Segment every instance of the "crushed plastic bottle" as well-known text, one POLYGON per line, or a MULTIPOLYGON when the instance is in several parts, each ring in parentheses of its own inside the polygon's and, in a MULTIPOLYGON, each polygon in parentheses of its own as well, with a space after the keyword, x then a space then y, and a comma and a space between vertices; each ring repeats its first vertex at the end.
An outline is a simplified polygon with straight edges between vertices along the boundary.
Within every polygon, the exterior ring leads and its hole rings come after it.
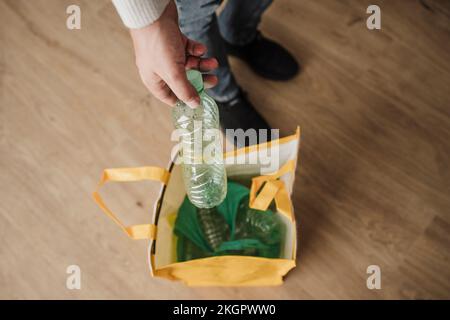
POLYGON ((200 225, 204 234, 206 241, 213 251, 215 251, 219 248, 222 243, 228 240, 229 232, 229 227, 224 218, 214 207, 210 209, 198 209, 197 213, 200 225))
POLYGON ((259 248, 252 254, 247 253, 247 255, 255 255, 270 258, 278 258, 280 255, 282 240, 284 237, 285 232, 283 223, 277 214, 269 210, 265 211, 261 211, 249 208, 248 201, 248 196, 242 199, 239 205, 236 220, 235 239, 257 239, 263 243, 266 247, 259 248))

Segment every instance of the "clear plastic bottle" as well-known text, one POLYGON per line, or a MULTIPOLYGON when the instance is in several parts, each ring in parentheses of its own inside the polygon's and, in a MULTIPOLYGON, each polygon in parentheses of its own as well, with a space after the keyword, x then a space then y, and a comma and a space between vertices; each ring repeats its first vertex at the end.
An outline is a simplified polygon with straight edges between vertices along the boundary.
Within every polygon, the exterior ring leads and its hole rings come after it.
POLYGON ((187 75, 188 79, 200 95, 200 106, 196 108, 191 108, 181 101, 178 101, 173 109, 173 121, 176 129, 183 129, 181 135, 181 147, 179 155, 181 157, 184 183, 187 194, 192 204, 199 208, 211 208, 217 206, 224 200, 227 190, 227 179, 223 159, 221 138, 219 128, 219 115, 218 108, 214 100, 205 93, 201 73, 195 70, 188 70, 187 75))
POLYGON ((249 208, 248 202, 249 198, 245 196, 240 203, 237 212, 235 232, 235 239, 243 239, 248 238, 260 240, 267 247, 258 249, 255 253, 246 252, 246 255, 253 255, 271 258, 278 258, 281 253, 281 246, 285 233, 284 227, 280 218, 273 212, 269 210, 261 211, 249 208))
POLYGON ((224 218, 215 208, 211 208, 207 209, 198 209, 197 213, 200 224, 206 240, 209 245, 213 251, 217 250, 223 242, 228 240, 229 232, 229 227, 224 218))

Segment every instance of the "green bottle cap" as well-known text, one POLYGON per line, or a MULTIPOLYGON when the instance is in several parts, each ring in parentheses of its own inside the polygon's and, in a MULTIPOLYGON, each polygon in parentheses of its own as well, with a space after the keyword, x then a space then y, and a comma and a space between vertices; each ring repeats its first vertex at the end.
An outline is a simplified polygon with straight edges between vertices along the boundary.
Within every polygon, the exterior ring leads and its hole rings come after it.
POLYGON ((198 93, 199 92, 203 90, 203 82, 202 75, 199 71, 195 70, 189 70, 186 72, 188 81, 191 83, 198 93))

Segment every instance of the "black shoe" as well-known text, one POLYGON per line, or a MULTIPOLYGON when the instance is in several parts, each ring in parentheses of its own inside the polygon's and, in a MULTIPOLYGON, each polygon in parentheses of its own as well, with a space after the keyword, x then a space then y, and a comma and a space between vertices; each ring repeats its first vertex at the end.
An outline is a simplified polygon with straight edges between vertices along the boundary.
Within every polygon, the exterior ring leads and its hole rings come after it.
POLYGON ((288 51, 278 44, 266 38, 260 33, 260 32, 259 31, 254 40, 248 44, 243 46, 232 45, 224 40, 228 53, 245 61, 252 68, 254 72, 263 77, 272 80, 277 80, 282 81, 290 79, 297 75, 300 69, 299 65, 292 55, 288 51))
MULTIPOLYGON (((236 135, 227 137, 229 139, 233 139, 233 143, 239 148, 263 142, 270 141, 271 135, 271 127, 255 109, 247 99, 246 95, 241 89, 238 96, 230 101, 221 103, 217 102, 219 110, 221 128, 225 135, 227 134, 227 129, 233 129, 236 134, 236 129, 242 129, 244 133, 249 129, 255 129, 256 137, 249 138, 249 136, 241 137, 236 137, 236 135), (259 129, 267 129, 265 136, 260 136, 259 133, 260 133, 259 129)), ((233 134, 233 132, 228 131, 228 134, 233 134)), ((249 130, 247 134, 252 133, 249 130)))

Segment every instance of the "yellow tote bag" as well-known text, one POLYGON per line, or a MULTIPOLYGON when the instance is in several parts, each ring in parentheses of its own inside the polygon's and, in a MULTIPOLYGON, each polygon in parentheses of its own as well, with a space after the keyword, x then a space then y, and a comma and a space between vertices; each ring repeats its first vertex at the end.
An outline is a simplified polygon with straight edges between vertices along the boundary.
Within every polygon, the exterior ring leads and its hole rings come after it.
POLYGON ((237 150, 224 154, 228 178, 252 177, 249 202, 250 207, 265 211, 274 200, 277 211, 286 228, 286 236, 282 251, 282 257, 277 259, 247 256, 217 256, 176 263, 176 244, 173 233, 173 218, 185 197, 185 193, 180 166, 171 163, 168 169, 156 167, 148 167, 105 169, 96 190, 93 194, 94 200, 104 212, 110 218, 132 239, 145 239, 150 241, 148 251, 148 261, 152 276, 181 281, 190 286, 268 286, 281 284, 284 275, 295 266, 297 239, 295 217, 290 197, 293 190, 300 138, 300 128, 296 128, 296 134, 269 142, 237 150), (107 181, 116 182, 142 181, 143 180, 159 181, 162 185, 159 197, 154 207, 151 223, 129 226, 125 226, 104 203, 98 191, 107 181), (246 158, 254 156, 259 159, 262 154, 278 155, 279 159, 276 169, 265 175, 259 175, 264 164, 259 162, 250 165, 244 164, 246 158))

